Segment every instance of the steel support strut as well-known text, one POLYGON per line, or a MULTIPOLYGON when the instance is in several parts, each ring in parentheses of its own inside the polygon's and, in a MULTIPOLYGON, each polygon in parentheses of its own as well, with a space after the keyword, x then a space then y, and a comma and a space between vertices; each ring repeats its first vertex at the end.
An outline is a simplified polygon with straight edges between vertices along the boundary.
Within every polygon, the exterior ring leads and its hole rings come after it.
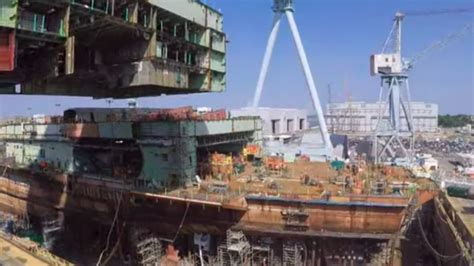
POLYGON ((382 76, 382 85, 380 89, 379 101, 382 107, 383 103, 383 91, 387 89, 387 97, 385 102, 388 102, 388 110, 385 109, 380 110, 374 138, 374 153, 376 164, 384 157, 387 150, 392 157, 396 155, 393 151, 398 150, 407 158, 411 160, 413 156, 414 130, 413 120, 410 103, 411 102, 410 93, 408 82, 408 77, 400 75, 394 75, 392 76, 382 76), (407 100, 403 99, 402 94, 402 86, 406 87, 406 94, 407 100), (406 138, 408 141, 408 146, 401 140, 406 138), (388 117, 384 120, 384 113, 388 111, 388 117), (383 120, 387 121, 389 123, 383 123, 383 120), (379 148, 379 144, 382 144, 381 148, 379 148), (404 120, 405 124, 400 123, 404 120), (398 147, 393 146, 395 143, 398 147), (385 83, 387 87, 384 86, 385 83))
POLYGON ((259 76, 255 93, 252 107, 257 108, 260 101, 261 95, 268 70, 269 65, 273 51, 274 45, 275 44, 279 29, 281 17, 282 14, 278 12, 275 12, 273 24, 272 28, 267 44, 262 64, 259 76))
POLYGON ((287 9, 286 14, 297 49, 300 60, 306 79, 307 84, 312 98, 313 105, 315 109, 323 138, 326 148, 330 151, 332 147, 329 135, 325 121, 322 108, 315 84, 309 64, 307 58, 301 39, 292 11, 288 10, 287 9))
POLYGON ((300 61, 305 75, 306 81, 311 97, 314 108, 316 112, 327 155, 332 155, 332 146, 329 135, 321 104, 309 64, 293 14, 292 1, 286 0, 275 0, 274 10, 275 14, 272 30, 269 37, 259 76, 253 102, 253 108, 258 108, 268 69, 279 28, 281 17, 284 13, 288 20, 289 24, 297 50, 300 61))

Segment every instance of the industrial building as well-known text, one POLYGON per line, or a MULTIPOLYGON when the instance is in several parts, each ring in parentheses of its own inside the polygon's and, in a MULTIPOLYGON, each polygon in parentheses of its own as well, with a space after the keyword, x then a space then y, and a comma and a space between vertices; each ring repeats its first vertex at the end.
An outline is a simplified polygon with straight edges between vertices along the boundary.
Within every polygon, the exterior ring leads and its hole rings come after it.
MULTIPOLYGON (((358 102, 344 102, 342 103, 332 103, 327 106, 326 121, 328 125, 328 129, 336 133, 370 134, 375 130, 379 119, 381 107, 384 109, 383 120, 388 120, 388 106, 379 102, 374 103, 358 102)), ((438 126, 438 105, 433 103, 417 102, 411 102, 411 111, 413 118, 414 128, 416 132, 423 133, 432 133, 437 132, 438 126)), ((405 131, 407 127, 406 121, 402 119, 401 127, 405 131)))
POLYGON ((262 119, 263 135, 266 136, 287 134, 291 134, 300 131, 308 129, 308 118, 307 111, 303 109, 279 108, 257 107, 259 108, 245 108, 233 110, 231 112, 231 117, 259 116, 262 119))

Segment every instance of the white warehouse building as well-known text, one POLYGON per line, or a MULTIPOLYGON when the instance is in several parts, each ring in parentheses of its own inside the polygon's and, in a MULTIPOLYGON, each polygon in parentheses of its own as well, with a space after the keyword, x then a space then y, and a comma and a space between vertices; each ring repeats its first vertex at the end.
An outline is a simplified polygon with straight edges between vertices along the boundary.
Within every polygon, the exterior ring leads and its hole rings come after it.
POLYGON ((304 130, 308 128, 308 118, 307 111, 302 109, 282 108, 271 108, 265 107, 253 108, 249 107, 247 108, 243 108, 231 111, 231 117, 254 116, 258 116, 262 119, 263 135, 269 136, 274 135, 290 134, 299 131, 304 130))
MULTIPOLYGON (((378 122, 380 106, 379 102, 374 103, 356 102, 345 102, 341 103, 333 103, 328 105, 325 116, 329 131, 337 133, 345 133, 366 134, 374 131, 378 122)), ((437 132, 438 128, 438 104, 419 102, 411 102, 411 109, 415 131, 421 133, 428 133, 437 132)), ((384 112, 383 117, 386 121, 388 118, 388 105, 384 104, 384 112)), ((402 130, 407 130, 407 126, 405 120, 402 119, 402 130)))

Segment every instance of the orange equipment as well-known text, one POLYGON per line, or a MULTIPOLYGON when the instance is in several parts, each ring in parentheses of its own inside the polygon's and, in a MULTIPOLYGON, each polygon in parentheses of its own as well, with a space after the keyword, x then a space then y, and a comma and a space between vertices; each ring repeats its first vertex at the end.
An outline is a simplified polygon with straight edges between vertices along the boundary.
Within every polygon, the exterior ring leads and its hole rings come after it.
POLYGON ((232 156, 229 156, 215 152, 215 153, 212 154, 210 158, 211 172, 213 176, 219 178, 217 179, 228 178, 233 172, 233 165, 232 156))
POLYGON ((265 167, 270 170, 282 170, 286 167, 283 157, 277 156, 269 156, 265 158, 265 167))

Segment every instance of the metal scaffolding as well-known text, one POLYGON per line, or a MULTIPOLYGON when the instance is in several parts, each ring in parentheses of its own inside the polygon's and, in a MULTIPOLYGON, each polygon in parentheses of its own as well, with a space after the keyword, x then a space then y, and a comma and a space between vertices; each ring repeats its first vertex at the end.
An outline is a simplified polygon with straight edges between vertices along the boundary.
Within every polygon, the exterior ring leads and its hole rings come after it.
POLYGON ((251 246, 245 235, 242 231, 235 231, 228 229, 226 235, 226 240, 224 244, 219 246, 218 249, 219 265, 229 265, 233 266, 242 265, 251 265, 252 250, 251 246))
POLYGON ((282 265, 285 266, 300 266, 304 265, 303 260, 304 258, 306 261, 306 256, 302 257, 306 250, 305 246, 303 243, 294 241, 286 241, 283 243, 282 256, 282 265))
POLYGON ((160 240, 156 237, 151 236, 144 239, 138 243, 136 247, 137 249, 137 253, 139 257, 139 262, 143 265, 160 265, 160 260, 162 255, 161 252, 162 248, 160 240))
POLYGON ((161 262, 161 258, 163 254, 163 250, 161 242, 159 238, 147 230, 145 229, 138 229, 132 231, 131 236, 131 242, 135 249, 137 262, 141 265, 154 266, 158 266, 161 262))
POLYGON ((52 250, 57 234, 61 232, 63 228, 63 220, 60 216, 56 218, 45 218, 42 222, 42 227, 44 243, 44 247, 49 250, 52 250))
POLYGON ((273 250, 271 247, 272 242, 273 244, 273 240, 269 237, 265 238, 262 238, 252 244, 252 264, 255 265, 281 265, 281 263, 275 259, 273 250))

